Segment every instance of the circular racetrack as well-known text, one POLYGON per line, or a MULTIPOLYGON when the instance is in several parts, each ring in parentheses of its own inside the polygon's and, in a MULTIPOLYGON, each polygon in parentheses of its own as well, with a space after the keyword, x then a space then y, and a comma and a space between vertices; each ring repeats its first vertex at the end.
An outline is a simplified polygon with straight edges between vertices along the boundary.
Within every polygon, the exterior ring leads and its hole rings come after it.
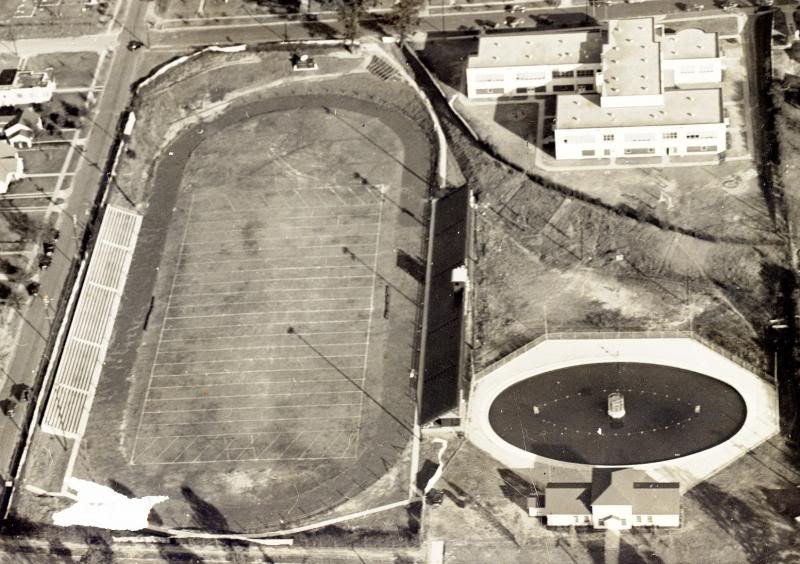
POLYGON ((734 388, 718 379, 684 369, 653 364, 614 362, 576 365, 532 376, 506 388, 494 400, 489 411, 489 422, 494 432, 505 441, 516 447, 535 454, 564 462, 614 466, 643 464, 668 460, 702 451, 726 441, 743 426, 747 412, 744 400, 734 388), (612 420, 607 413, 607 394, 617 391, 624 393, 626 415, 619 421, 612 420))

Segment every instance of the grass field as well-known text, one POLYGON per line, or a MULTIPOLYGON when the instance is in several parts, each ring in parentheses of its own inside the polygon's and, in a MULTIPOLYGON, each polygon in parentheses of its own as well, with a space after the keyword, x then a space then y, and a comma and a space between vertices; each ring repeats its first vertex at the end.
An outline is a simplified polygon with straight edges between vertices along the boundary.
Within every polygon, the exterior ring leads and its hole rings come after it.
POLYGON ((324 184, 311 187, 291 185, 227 189, 221 196, 216 185, 193 192, 168 303, 132 458, 134 464, 200 463, 219 460, 354 459, 357 450, 376 273, 374 263, 379 242, 383 205, 380 191, 359 185, 332 186, 324 184), (358 255, 357 262, 341 251, 345 246, 358 255))

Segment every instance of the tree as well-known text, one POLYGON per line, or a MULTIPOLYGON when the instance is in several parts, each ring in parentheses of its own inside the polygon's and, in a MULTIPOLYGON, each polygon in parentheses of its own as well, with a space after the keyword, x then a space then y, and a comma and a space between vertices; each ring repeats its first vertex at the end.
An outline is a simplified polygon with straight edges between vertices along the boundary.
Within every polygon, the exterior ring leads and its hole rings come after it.
POLYGON ((403 44, 409 32, 415 28, 419 23, 419 13, 424 5, 424 0, 399 0, 393 7, 392 11, 389 17, 389 22, 399 34, 401 44, 403 44))
POLYGON ((357 36, 360 28, 360 21, 368 12, 368 8, 374 6, 376 0, 333 0, 333 2, 339 21, 343 28, 346 45, 351 45, 357 36))

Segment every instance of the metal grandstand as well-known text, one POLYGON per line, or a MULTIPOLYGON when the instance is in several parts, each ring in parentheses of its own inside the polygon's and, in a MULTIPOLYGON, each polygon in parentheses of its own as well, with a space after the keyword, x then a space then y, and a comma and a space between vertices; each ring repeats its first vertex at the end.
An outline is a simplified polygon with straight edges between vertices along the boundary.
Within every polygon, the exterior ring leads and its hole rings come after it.
POLYGON ((85 428, 111 336, 117 311, 129 269, 142 219, 137 213, 108 205, 105 212, 61 357, 41 427, 44 432, 69 438, 80 438, 85 428))

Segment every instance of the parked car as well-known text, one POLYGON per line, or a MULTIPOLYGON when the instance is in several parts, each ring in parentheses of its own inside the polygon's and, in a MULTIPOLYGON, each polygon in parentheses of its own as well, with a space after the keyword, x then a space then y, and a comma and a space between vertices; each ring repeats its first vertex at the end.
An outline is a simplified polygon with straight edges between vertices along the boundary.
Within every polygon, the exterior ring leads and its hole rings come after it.
POLYGON ((42 270, 47 270, 47 269, 52 263, 52 256, 44 255, 40 257, 39 262, 39 268, 42 270))
POLYGON ((523 21, 523 20, 517 17, 512 16, 508 16, 505 21, 505 25, 512 28, 516 28, 522 25, 523 21))
POLYGON ((43 242, 43 254, 46 256, 52 256, 56 247, 55 243, 52 241, 47 241, 43 242))
POLYGON ((136 40, 130 40, 127 45, 127 49, 130 51, 135 51, 143 47, 144 43, 140 41, 136 40))

